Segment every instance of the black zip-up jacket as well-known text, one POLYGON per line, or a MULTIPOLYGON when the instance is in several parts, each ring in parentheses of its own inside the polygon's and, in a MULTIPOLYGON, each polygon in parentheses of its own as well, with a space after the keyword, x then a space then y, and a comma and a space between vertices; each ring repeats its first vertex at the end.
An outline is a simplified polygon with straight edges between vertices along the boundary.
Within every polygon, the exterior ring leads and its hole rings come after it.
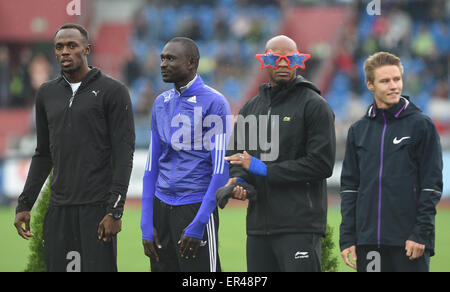
POLYGON ((272 88, 269 84, 263 84, 260 88, 259 94, 244 105, 239 114, 246 118, 256 117, 258 121, 258 129, 246 129, 245 133, 238 131, 236 123, 227 155, 242 152, 242 147, 238 147, 245 135, 245 150, 251 155, 262 160, 261 155, 270 153, 273 149, 267 150, 267 145, 263 145, 264 152, 260 147, 262 141, 258 141, 258 147, 249 147, 249 136, 255 133, 267 132, 268 137, 267 141, 276 142, 279 149, 277 159, 270 161, 264 161, 267 166, 267 177, 251 174, 238 165, 230 165, 230 177, 240 177, 255 187, 257 191, 257 199, 249 202, 247 213, 247 235, 266 235, 286 233, 314 233, 325 235, 326 229, 327 200, 326 179, 332 175, 335 158, 336 141, 335 137, 334 114, 325 99, 320 96, 320 92, 313 84, 302 77, 298 76, 285 87, 276 86, 272 88), (259 123, 259 116, 269 116, 269 121, 265 123, 259 123), (268 124, 275 125, 277 115, 280 125, 268 131, 268 124), (276 132, 279 136, 278 143, 276 139, 276 132))
POLYGON ((53 167, 53 174, 51 185, 50 206, 105 204, 107 212, 120 211, 122 213, 132 168, 135 140, 133 115, 130 97, 126 87, 110 77, 103 74, 96 68, 91 68, 73 97, 68 81, 62 75, 57 79, 44 83, 39 89, 36 96, 36 117, 37 147, 33 157, 24 189, 20 196, 16 212, 31 210, 46 179, 53 167))
POLYGON ((353 245, 373 245, 404 246, 407 239, 424 245, 434 253, 436 206, 440 199, 443 185, 442 178, 443 162, 439 136, 431 119, 425 115, 405 95, 396 106, 386 110, 376 108, 375 104, 370 106, 366 115, 349 128, 347 143, 341 178, 341 202, 342 222, 340 228, 340 246, 342 250, 353 245))

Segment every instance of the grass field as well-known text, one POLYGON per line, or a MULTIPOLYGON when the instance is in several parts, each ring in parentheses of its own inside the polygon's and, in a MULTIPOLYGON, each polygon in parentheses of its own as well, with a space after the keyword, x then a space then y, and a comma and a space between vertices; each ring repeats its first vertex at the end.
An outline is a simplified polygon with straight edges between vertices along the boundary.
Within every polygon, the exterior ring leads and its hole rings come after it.
MULTIPOLYGON (((246 272, 245 246, 245 217, 246 209, 242 207, 229 207, 220 211, 219 250, 223 272, 246 272)), ((118 238, 118 266, 120 272, 132 272, 149 271, 149 262, 143 252, 139 223, 140 217, 140 208, 128 207, 123 218, 123 229, 118 238)), ((0 272, 15 271, 23 271, 26 265, 29 252, 27 241, 19 237, 13 225, 14 215, 14 208, 0 208, 0 228, 1 232, 0 247, 0 272)), ((431 271, 450 272, 450 233, 447 225, 450 221, 450 209, 439 208, 436 220, 436 255, 431 260, 431 271)), ((334 228, 335 256, 339 258, 339 271, 353 271, 344 265, 339 255, 338 238, 338 229, 341 218, 338 208, 330 208, 328 214, 328 223, 334 228)))

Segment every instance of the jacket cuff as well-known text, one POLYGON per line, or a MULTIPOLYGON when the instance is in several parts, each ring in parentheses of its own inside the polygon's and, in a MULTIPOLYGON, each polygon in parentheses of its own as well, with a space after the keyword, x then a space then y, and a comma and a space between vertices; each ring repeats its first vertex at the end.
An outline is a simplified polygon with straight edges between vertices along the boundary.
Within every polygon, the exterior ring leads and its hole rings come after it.
POLYGON ((16 214, 18 214, 18 213, 26 211, 26 212, 30 212, 32 208, 29 207, 24 204, 19 204, 16 208, 16 214))

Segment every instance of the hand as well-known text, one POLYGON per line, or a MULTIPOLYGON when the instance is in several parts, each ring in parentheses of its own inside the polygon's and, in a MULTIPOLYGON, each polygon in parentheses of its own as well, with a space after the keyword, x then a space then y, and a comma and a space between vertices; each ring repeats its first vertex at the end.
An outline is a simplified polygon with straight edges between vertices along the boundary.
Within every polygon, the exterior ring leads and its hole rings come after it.
POLYGON ((186 259, 190 259, 191 258, 195 260, 197 251, 200 245, 201 240, 197 238, 185 236, 183 231, 180 239, 178 242, 179 247, 179 251, 182 257, 186 259))
POLYGON ((248 171, 249 167, 250 167, 251 157, 245 150, 243 153, 237 153, 231 156, 228 156, 224 158, 225 160, 230 162, 230 164, 243 166, 241 167, 248 171))
MULTIPOLYGON (((232 198, 243 201, 247 199, 247 191, 243 188, 239 186, 235 186, 233 189, 232 194, 232 198)), ((230 178, 225 186, 229 186, 237 182, 237 177, 233 178, 230 178)))
POLYGON ((149 257, 150 258, 155 259, 158 263, 160 260, 160 259, 157 251, 155 247, 155 244, 158 249, 161 249, 162 247, 159 241, 157 230, 154 228, 153 234, 154 242, 145 240, 142 241, 145 255, 149 257))
POLYGON ((407 240, 405 244, 406 256, 408 256, 410 260, 413 260, 418 258, 422 256, 425 250, 425 245, 417 243, 413 241, 409 240, 407 240))
POLYGON ((14 225, 15 226, 17 230, 19 235, 23 238, 27 240, 31 237, 35 236, 34 235, 30 230, 30 221, 31 217, 30 212, 26 211, 24 211, 16 214, 14 225), (23 229, 23 224, 25 224, 25 229, 23 229))
POLYGON ((234 178, 230 178, 225 186, 226 187, 227 187, 237 182, 238 178, 236 177, 232 177, 234 178))
POLYGON ((114 236, 120 232, 121 231, 122 223, 121 219, 115 219, 109 214, 107 214, 102 220, 99 224, 98 231, 98 238, 99 240, 103 240, 104 242, 108 242, 110 241, 112 236, 114 236))
POLYGON ((353 255, 352 256, 352 260, 355 262, 357 261, 356 249, 355 245, 348 247, 341 252, 341 255, 345 262, 347 266, 351 267, 351 268, 355 269, 358 267, 354 263, 350 262, 349 258, 349 254, 353 255))

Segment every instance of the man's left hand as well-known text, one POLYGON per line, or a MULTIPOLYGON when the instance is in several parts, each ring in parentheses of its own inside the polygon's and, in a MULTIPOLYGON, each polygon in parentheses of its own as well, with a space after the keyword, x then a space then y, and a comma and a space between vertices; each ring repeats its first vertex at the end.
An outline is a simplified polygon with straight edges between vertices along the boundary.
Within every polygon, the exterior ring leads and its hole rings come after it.
POLYGON ((417 243, 413 241, 409 240, 407 240, 405 244, 406 256, 408 256, 410 260, 413 260, 418 258, 422 256, 425 250, 425 245, 417 243))
POLYGON ((201 240, 197 238, 185 236, 183 230, 183 232, 179 241, 178 242, 179 247, 179 251, 182 257, 186 259, 195 259, 196 257, 197 251, 200 245, 201 240))
POLYGON ((243 153, 237 153, 231 156, 228 156, 224 158, 225 160, 230 162, 230 164, 243 166, 244 169, 248 171, 250 166, 251 158, 253 156, 249 155, 245 150, 243 153))
POLYGON ((114 219, 111 215, 107 214, 102 220, 99 225, 98 230, 98 238, 99 240, 103 240, 104 242, 108 242, 110 241, 112 236, 114 236, 120 232, 121 231, 122 223, 121 219, 114 219))

